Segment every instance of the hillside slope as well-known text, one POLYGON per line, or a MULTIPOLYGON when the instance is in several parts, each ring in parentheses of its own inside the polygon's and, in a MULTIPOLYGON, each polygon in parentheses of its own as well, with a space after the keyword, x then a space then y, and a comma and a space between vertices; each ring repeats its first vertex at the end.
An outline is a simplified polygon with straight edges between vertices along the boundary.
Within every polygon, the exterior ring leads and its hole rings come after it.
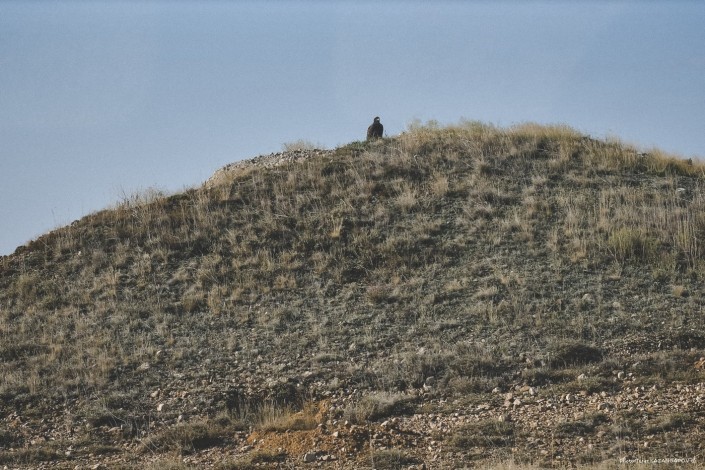
POLYGON ((509 462, 525 465, 558 466, 656 458, 703 459, 704 360, 705 199, 703 166, 655 152, 641 153, 622 143, 596 140, 563 126, 522 125, 504 129, 473 122, 447 127, 417 126, 399 136, 370 143, 355 142, 332 151, 301 151, 263 157, 223 168, 203 186, 170 196, 154 193, 140 195, 43 236, 0 261, 0 465, 73 469, 77 464, 132 468, 199 468, 207 463, 223 468, 289 467, 364 468, 436 468, 509 462))

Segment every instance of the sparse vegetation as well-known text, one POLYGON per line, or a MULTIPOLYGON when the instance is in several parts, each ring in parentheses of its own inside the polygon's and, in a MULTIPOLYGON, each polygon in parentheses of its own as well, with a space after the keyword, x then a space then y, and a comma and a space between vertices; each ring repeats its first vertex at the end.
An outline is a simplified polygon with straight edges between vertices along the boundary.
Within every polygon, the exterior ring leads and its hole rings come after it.
POLYGON ((222 445, 229 436, 226 428, 212 423, 188 423, 186 424, 180 424, 168 428, 156 435, 152 436, 145 440, 143 444, 145 452, 152 452, 161 453, 167 451, 175 451, 180 454, 190 454, 199 450, 205 449, 216 446, 222 445))
POLYGON ((310 141, 301 139, 295 141, 289 142, 282 144, 282 150, 285 152, 297 151, 306 150, 320 149, 324 147, 319 144, 315 144, 310 141))
POLYGON ((512 445, 515 438, 515 424, 508 422, 504 422, 496 420, 487 420, 480 422, 466 425, 456 431, 451 440, 451 445, 457 448, 480 447, 503 447, 512 445))
POLYGON ((602 424, 610 421, 609 417, 603 413, 598 412, 583 417, 577 420, 567 421, 559 423, 556 427, 556 434, 563 437, 570 436, 584 436, 594 433, 597 427, 602 424))
POLYGON ((683 432, 687 430, 688 426, 694 422, 694 417, 681 413, 669 413, 664 415, 656 417, 654 421, 647 426, 645 430, 646 434, 657 434, 672 431, 678 431, 683 432))
POLYGON ((375 451, 372 455, 372 459, 373 468, 383 470, 396 470, 406 468, 410 465, 413 465, 421 463, 417 458, 408 455, 402 451, 398 450, 381 450, 379 451, 375 451))
POLYGON ((413 398, 400 394, 395 394, 384 392, 364 396, 361 400, 352 404, 345 409, 343 417, 351 422, 361 424, 370 421, 376 421, 388 417, 408 413, 412 410, 411 405, 413 398))
POLYGON ((599 362, 603 357, 602 351, 594 346, 578 342, 570 341, 566 342, 558 342, 550 345, 548 353, 551 367, 564 367, 599 362))
POLYGON ((611 401, 611 395, 644 396, 643 387, 697 387, 704 378, 692 365, 703 355, 705 255, 705 166, 654 150, 643 151, 615 140, 599 141, 562 125, 521 124, 507 129, 472 121, 446 127, 416 122, 399 136, 322 151, 304 141, 284 145, 291 156, 230 166, 207 184, 171 196, 155 190, 124 197, 117 205, 43 236, 0 261, 0 463, 16 466, 47 462, 73 469, 78 458, 118 455, 127 462, 175 454, 197 458, 212 448, 248 447, 248 455, 223 457, 222 468, 248 468, 261 464, 300 461, 304 451, 285 436, 300 435, 311 447, 326 441, 322 427, 342 427, 349 451, 338 462, 360 454, 360 465, 383 462, 390 468, 425 461, 428 446, 370 448, 382 422, 419 415, 454 413, 510 412, 534 405, 552 413, 578 396, 600 413, 554 421, 540 439, 592 439, 593 449, 558 462, 554 448, 542 454, 516 437, 545 431, 487 416, 436 435, 440 448, 477 461, 476 446, 488 450, 488 463, 511 457, 547 465, 613 462, 623 455, 660 455, 676 445, 668 437, 679 432, 679 455, 704 456, 682 429, 697 435, 704 429, 693 399, 656 419, 647 408, 631 415, 611 401), (326 400, 337 404, 325 410, 309 407, 326 400), (517 394, 505 403, 498 391, 517 394), (247 443, 253 432, 262 440, 247 443), (77 452, 78 444, 94 452, 77 452))

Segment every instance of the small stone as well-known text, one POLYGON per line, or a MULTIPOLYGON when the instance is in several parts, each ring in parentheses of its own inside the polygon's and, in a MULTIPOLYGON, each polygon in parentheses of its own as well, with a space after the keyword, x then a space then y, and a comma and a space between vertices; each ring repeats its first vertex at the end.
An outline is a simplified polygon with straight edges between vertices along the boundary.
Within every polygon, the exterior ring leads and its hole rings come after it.
POLYGON ((620 380, 623 380, 625 376, 625 373, 623 371, 619 371, 617 374, 617 378, 620 380))
POLYGON ((157 405, 157 411, 160 412, 162 411, 165 405, 164 403, 161 403, 157 405))
POLYGON ((316 454, 312 452, 308 452, 310 453, 306 453, 303 457, 303 461, 306 463, 311 463, 315 461, 316 459, 316 454))

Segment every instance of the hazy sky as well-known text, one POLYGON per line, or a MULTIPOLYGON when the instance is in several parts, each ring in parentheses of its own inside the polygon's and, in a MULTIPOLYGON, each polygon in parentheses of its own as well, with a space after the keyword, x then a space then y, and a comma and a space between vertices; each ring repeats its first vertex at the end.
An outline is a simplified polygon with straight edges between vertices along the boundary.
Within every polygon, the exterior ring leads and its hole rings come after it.
POLYGON ((463 118, 505 126, 526 121, 566 124, 595 137, 615 136, 644 148, 655 147, 687 157, 705 157, 705 1, 417 1, 259 1, 255 2, 195 1, 0 1, 0 256, 48 231, 149 188, 173 192, 202 183, 218 168, 231 162, 281 150, 282 144, 302 139, 330 148, 363 138, 373 116, 380 115, 388 136, 402 132, 413 118, 453 124, 463 118))

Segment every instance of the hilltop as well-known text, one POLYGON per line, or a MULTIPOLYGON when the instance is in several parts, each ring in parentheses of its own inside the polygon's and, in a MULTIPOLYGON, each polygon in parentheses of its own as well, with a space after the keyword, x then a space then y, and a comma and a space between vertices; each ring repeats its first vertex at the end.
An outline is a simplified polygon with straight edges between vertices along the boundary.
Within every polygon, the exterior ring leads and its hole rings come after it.
POLYGON ((201 186, 172 196, 148 191, 40 237, 0 261, 0 465, 33 468, 203 468, 414 468, 607 466, 653 459, 674 459, 672 466, 704 461, 705 343, 703 308, 705 271, 705 166, 654 150, 644 152, 618 141, 594 139, 565 126, 518 125, 505 129, 473 121, 452 126, 416 125, 397 137, 349 144, 336 149, 289 151, 226 166, 201 186))

